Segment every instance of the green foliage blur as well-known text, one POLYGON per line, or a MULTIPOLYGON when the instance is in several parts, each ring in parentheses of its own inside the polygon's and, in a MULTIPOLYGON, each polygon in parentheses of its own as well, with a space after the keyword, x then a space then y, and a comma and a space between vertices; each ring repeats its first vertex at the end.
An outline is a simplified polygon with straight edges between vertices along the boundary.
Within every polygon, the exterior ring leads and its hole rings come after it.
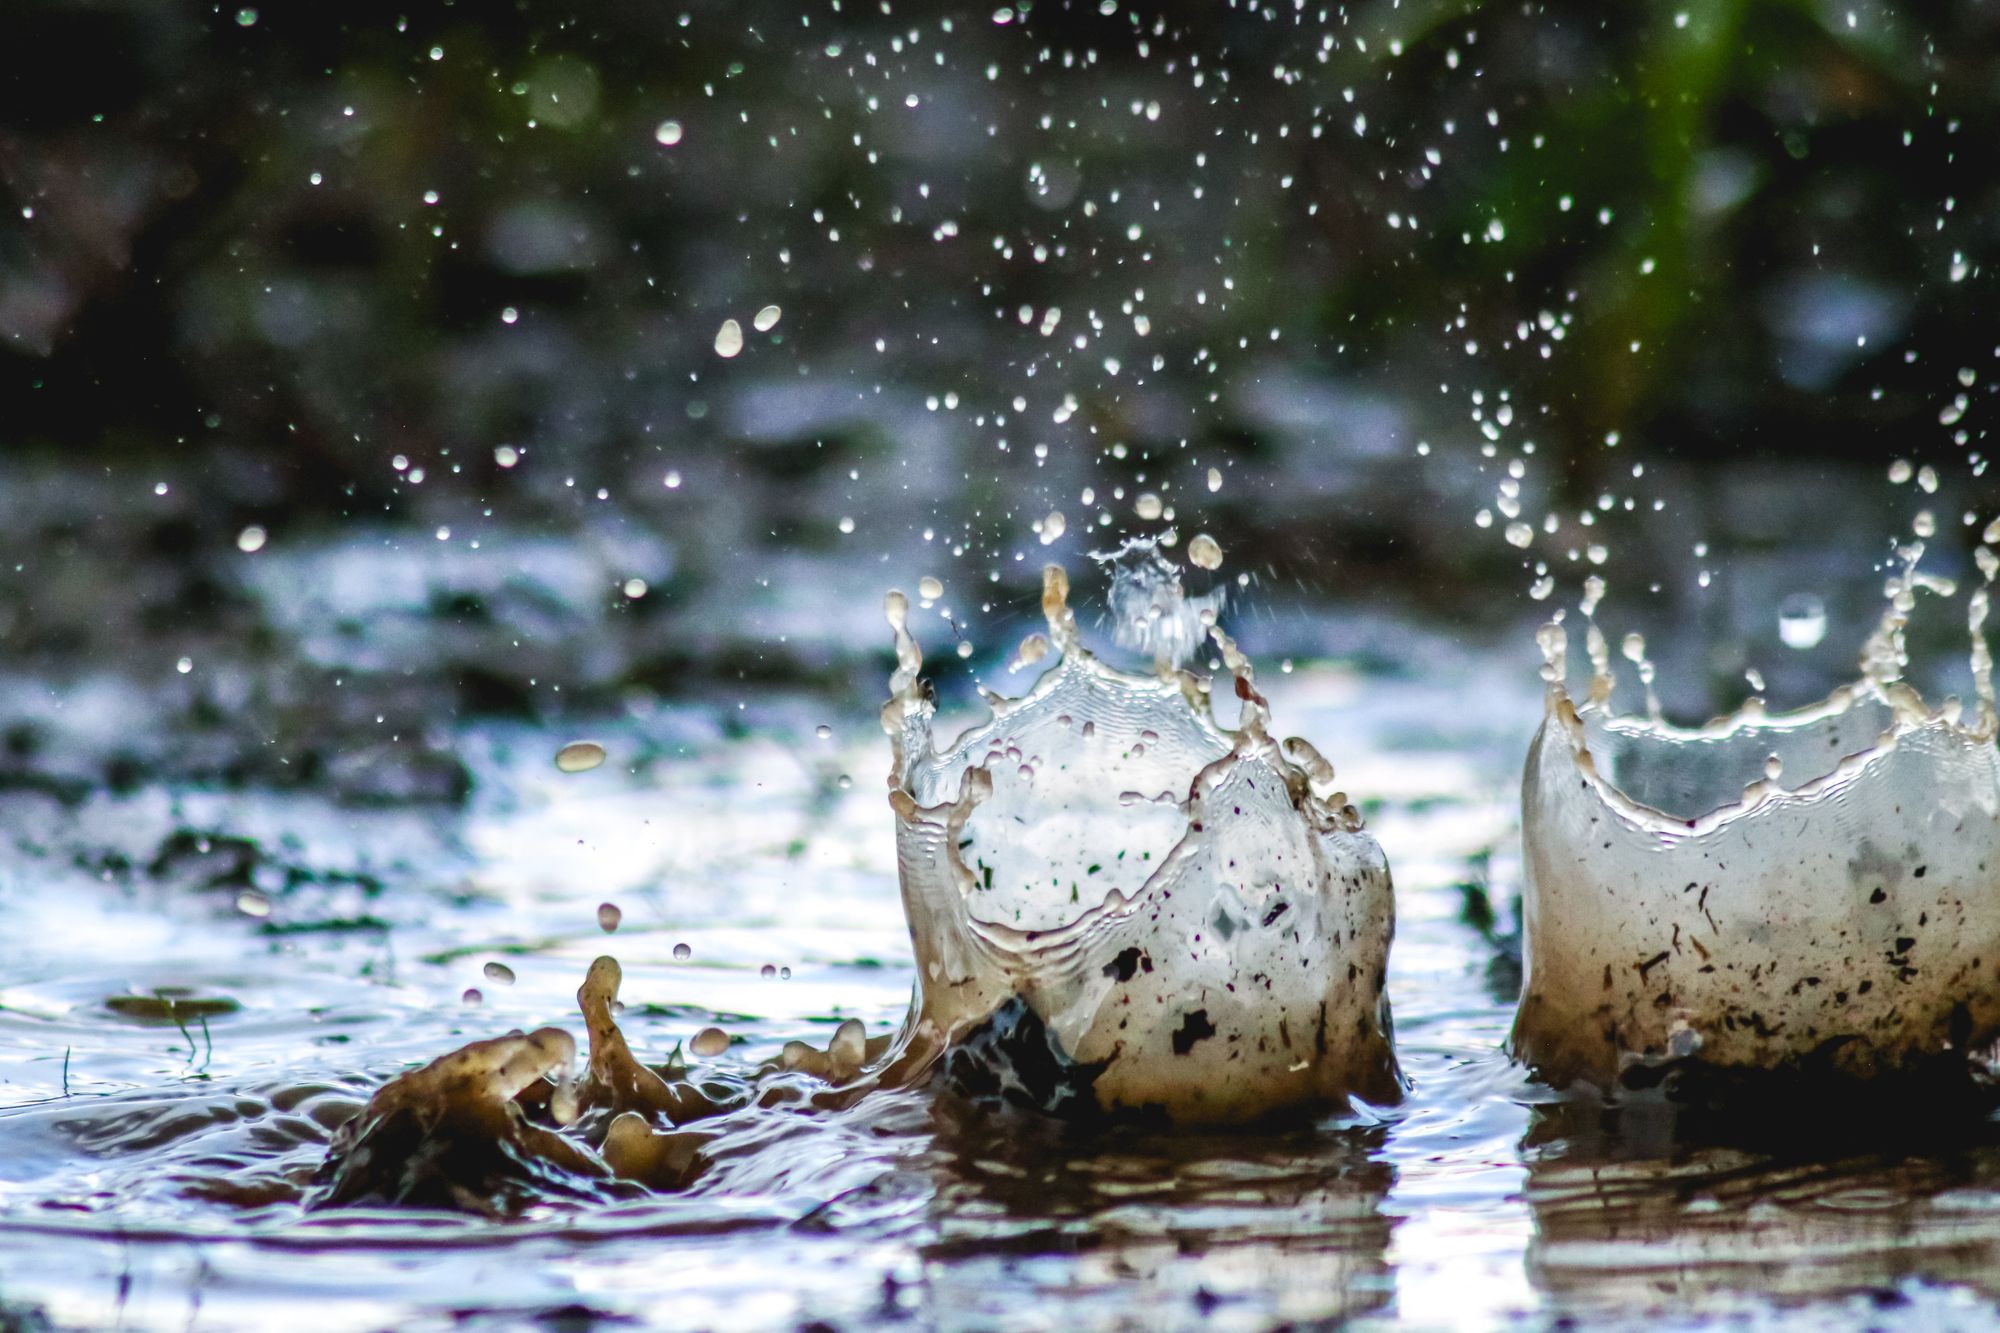
MULTIPOLYGON (((1954 445, 1934 424, 1962 366, 1990 379, 1998 339, 1984 307, 2000 237, 2000 6, 1704 0, 1672 5, 1403 3, 1168 6, 1037 1, 1008 8, 849 3, 200 5, 169 0, 13 0, 0 18, 0 268, 0 446, 139 456, 217 449, 261 478, 267 502, 311 509, 391 494, 390 455, 432 460, 440 485, 489 481, 501 441, 560 457, 677 460, 732 447, 746 415, 717 405, 767 384, 831 386, 828 397, 775 435, 862 437, 885 390, 995 402, 1060 387, 1084 398, 1075 419, 1038 432, 1058 449, 1197 438, 1256 453, 1269 427, 1238 412, 1227 389, 1281 370, 1419 403, 1412 433, 1473 449, 1472 426, 1431 404, 1441 384, 1505 392, 1586 487, 1615 435, 1632 455, 1808 451, 1853 457, 1954 445), (738 362, 717 362, 717 326, 772 303, 785 314, 738 362), (1120 373, 1101 364, 1116 334, 1132 344, 1120 373), (1036 328, 1051 305, 1066 313, 1059 335, 1036 328), (1157 355, 1147 394, 1127 389, 1157 355)), ((970 428, 953 437, 968 461, 989 444, 970 428)))

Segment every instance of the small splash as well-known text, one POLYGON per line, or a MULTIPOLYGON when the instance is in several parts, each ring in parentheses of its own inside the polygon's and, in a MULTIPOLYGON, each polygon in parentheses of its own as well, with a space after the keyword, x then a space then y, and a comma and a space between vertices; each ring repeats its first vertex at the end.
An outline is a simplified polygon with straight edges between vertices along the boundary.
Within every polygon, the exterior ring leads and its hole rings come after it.
MULTIPOLYGON (((824 1050, 804 1042, 788 1042, 777 1059, 757 1066, 645 1064, 633 1053, 615 1018, 623 976, 619 962, 606 955, 593 961, 576 997, 588 1036, 588 1058, 580 1075, 575 1069, 579 1043, 568 1031, 553 1027, 476 1041, 384 1084, 336 1133, 314 1177, 307 1205, 316 1209, 376 1204, 439 1208, 505 1218, 558 1202, 598 1203, 690 1188, 710 1167, 726 1143, 718 1122, 730 1113, 756 1108, 837 1111, 852 1104, 884 1081, 875 1073, 893 1064, 892 1036, 869 1037, 856 1019, 841 1023, 824 1050)), ((724 1055, 733 1043, 725 1030, 710 1026, 695 1033, 687 1047, 699 1059, 724 1055)))
MULTIPOLYGON (((2000 758, 1984 619, 1998 559, 1984 546, 1976 553, 1983 580, 1970 596, 1971 665, 1978 698, 1969 718, 1957 697, 1931 708, 1905 679, 1907 624, 1920 590, 1951 596, 1951 583, 1921 573, 1922 541, 1900 547, 1881 619, 1862 650, 1859 679, 1800 711, 1769 714, 1759 696, 1703 727, 1675 727, 1661 720, 1642 643, 1626 642, 1647 686, 1647 716, 1618 715, 1609 702, 1615 682, 1593 617, 1588 628, 1592 676, 1581 705, 1567 691, 1567 634, 1557 621, 1539 631, 1548 704, 1523 777, 1524 981, 1511 1050, 1554 1085, 1587 1082, 1603 1090, 1657 1082, 1655 1067, 1692 1058, 1708 1069, 1793 1071, 1865 1078, 1912 1073, 1966 1057, 2000 1037, 2000 990, 1990 980, 2000 949, 2000 758)), ((1824 632, 1824 608, 1791 598, 1780 609, 1780 633, 1797 648, 1824 632)), ((1585 599, 1591 615, 1601 587, 1585 599)))
POLYGON ((1184 590, 1181 567, 1162 552, 1160 538, 1134 537, 1112 552, 1093 552, 1091 558, 1110 571, 1111 586, 1106 598, 1116 643, 1149 656, 1163 669, 1187 662, 1207 638, 1226 606, 1226 587, 1218 586, 1206 594, 1191 596, 1184 590))
POLYGON ((1154 542, 1135 542, 1110 558, 1114 620, 1156 653, 1156 672, 1147 676, 1112 670, 1083 648, 1061 566, 1045 570, 1043 604, 1049 645, 1061 656, 1022 699, 989 698, 994 715, 941 750, 932 741, 933 701, 900 592, 886 600, 898 660, 882 721, 895 746, 891 782, 903 896, 921 982, 894 1064, 909 1072, 979 1044, 996 1023, 1033 1034, 1038 1066, 1056 1061, 1094 1112, 1162 1114, 1180 1123, 1228 1123, 1401 1095, 1384 983, 1394 916, 1388 865, 1321 756, 1302 740, 1274 741, 1250 664, 1212 620, 1221 599, 1189 599, 1154 542), (1199 625, 1222 657, 1241 713, 1235 730, 1216 723, 1206 682, 1168 664, 1191 649, 1199 625))

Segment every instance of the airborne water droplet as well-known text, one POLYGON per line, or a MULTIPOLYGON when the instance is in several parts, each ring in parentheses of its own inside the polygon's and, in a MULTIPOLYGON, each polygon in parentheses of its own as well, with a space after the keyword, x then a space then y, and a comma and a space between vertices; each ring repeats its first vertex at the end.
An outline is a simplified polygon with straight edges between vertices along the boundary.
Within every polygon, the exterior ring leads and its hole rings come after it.
POLYGON ((926 575, 920 578, 918 586, 919 595, 923 599, 933 601, 942 597, 944 589, 941 580, 933 576, 926 575))
POLYGON ((683 127, 678 121, 670 119, 660 123, 655 132, 655 141, 664 146, 673 146, 679 143, 683 136, 683 127))
POLYGON ((777 325, 781 317, 781 310, 779 306, 773 304, 762 307, 758 310, 753 318, 753 328, 758 332, 767 332, 777 325))
POLYGON ((1134 500, 1134 511, 1138 518, 1147 521, 1154 521, 1159 519, 1164 511, 1164 505, 1160 496, 1153 492, 1142 492, 1134 500))
MULTIPOLYGON (((600 929, 606 933, 616 932, 622 921, 622 910, 615 903, 605 902, 599 905, 596 915, 600 929)), ((680 956, 680 949, 686 949, 685 944, 676 948, 676 957, 680 956)))
POLYGON ((760 968, 760 976, 764 979, 774 979, 777 974, 777 966, 767 963, 760 968))
POLYGON ((1188 559, 1195 565, 1203 569, 1212 570, 1218 569, 1223 560, 1223 552, 1217 541, 1207 533, 1200 533, 1190 541, 1187 551, 1188 559))
POLYGON ((498 961, 489 961, 484 965, 483 972, 488 979, 502 985, 513 985, 516 979, 515 974, 510 967, 498 961))
POLYGON ((710 1057, 719 1055, 726 1051, 730 1044, 729 1035, 721 1028, 712 1026, 700 1030, 689 1042, 689 1050, 697 1056, 710 1057))
POLYGON ((692 956, 691 946, 685 943, 677 943, 672 950, 672 955, 675 961, 687 962, 692 956))
POLYGON ((1783 598, 1778 610, 1778 628, 1780 640, 1787 646, 1799 650, 1810 649, 1818 645, 1824 637, 1827 627, 1827 619, 1823 601, 1813 594, 1796 593, 1783 598))
POLYGON ((555 755, 555 764, 560 771, 570 774, 586 772, 596 768, 604 762, 606 753, 602 745, 593 741, 584 740, 567 743, 555 755))
POLYGON ((742 329, 737 320, 731 318, 724 321, 717 332, 714 342, 714 349, 717 354, 725 358, 733 358, 743 350, 744 340, 742 329))

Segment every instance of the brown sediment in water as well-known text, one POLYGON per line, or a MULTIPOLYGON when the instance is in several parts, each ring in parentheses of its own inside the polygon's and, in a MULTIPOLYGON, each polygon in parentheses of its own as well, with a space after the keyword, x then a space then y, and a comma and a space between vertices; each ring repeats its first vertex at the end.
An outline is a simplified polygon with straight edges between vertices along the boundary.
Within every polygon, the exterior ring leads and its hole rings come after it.
MULTIPOLYGON (((1052 1109, 1078 1092, 1100 1112, 1160 1113, 1181 1124, 1224 1124, 1401 1095, 1384 983, 1394 910, 1387 862, 1343 794, 1331 791, 1332 766, 1302 741, 1274 742, 1250 665, 1208 614, 1201 620, 1226 664, 1242 713, 1234 731, 1215 723, 1206 682, 1161 660, 1152 676, 1114 671, 1083 648, 1061 566, 1045 570, 1043 607, 1057 661, 1022 699, 988 698, 994 716, 940 751, 932 742, 933 705, 901 593, 887 599, 898 659, 882 721, 895 746, 889 798, 896 817, 900 882, 920 974, 903 1061, 961 1046, 1001 1015, 1008 1031, 1074 1075, 1069 1088, 1022 1086, 1016 1069, 1000 1079, 1004 1099, 1052 1109)), ((1177 636, 1155 627, 1146 639, 1169 643, 1177 636)))
POLYGON ((314 1207, 374 1203, 442 1207, 493 1214, 510 1212, 532 1196, 608 1196, 614 1173, 594 1150, 528 1118, 523 1096, 552 1079, 566 1080, 575 1056, 575 1040, 561 1029, 547 1028, 472 1043, 387 1083, 337 1132, 315 1180, 314 1207))
MULTIPOLYGON (((1922 545, 1904 548, 1888 611, 1864 651, 1861 679, 1806 710, 1771 714, 1753 697, 1736 714, 1694 729, 1613 713, 1608 655, 1591 623, 1592 687, 1581 706, 1567 693, 1563 627, 1542 630, 1548 707, 1522 779, 1524 982, 1510 1050, 1551 1084, 1587 1083, 1603 1090, 1651 1085, 1674 1062, 1852 1080, 1935 1074, 1939 1061, 1965 1064, 2000 1036, 2000 757, 1983 634, 1987 587, 1975 589, 1970 617, 1977 702, 1969 721, 1956 698, 1931 709, 1905 680, 1904 630, 1918 588, 1950 589, 1916 573, 1922 545)), ((1990 584, 1995 562, 1982 547, 1980 566, 1990 584)))
POLYGON ((855 1019, 840 1024, 824 1052, 804 1042, 789 1042, 778 1060, 753 1070, 714 1070, 697 1080, 684 1067, 647 1065, 634 1054, 615 1017, 623 969, 608 955, 594 961, 576 995, 590 1043, 582 1076, 570 1078, 578 1047, 570 1033, 553 1027, 474 1042, 386 1083, 337 1133, 314 1180, 313 1207, 389 1204, 448 1208, 498 1216, 562 1199, 589 1201, 686 1188, 701 1175, 721 1117, 749 1106, 840 1109, 906 1068, 928 1069, 928 1057, 901 1066, 888 1058, 894 1038, 869 1038, 855 1019))

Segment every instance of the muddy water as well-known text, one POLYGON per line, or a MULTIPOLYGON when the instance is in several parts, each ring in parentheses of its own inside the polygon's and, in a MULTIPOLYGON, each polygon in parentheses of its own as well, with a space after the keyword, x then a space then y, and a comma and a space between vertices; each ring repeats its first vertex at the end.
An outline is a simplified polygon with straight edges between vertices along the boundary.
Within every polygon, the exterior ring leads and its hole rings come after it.
POLYGON ((1349 1318, 1430 1326, 1544 1325, 1561 1316, 1650 1324, 1742 1315, 1796 1327, 1991 1324, 2000 1241, 2000 1153, 1979 1129, 1677 1125, 1664 1112, 1555 1105, 1500 1057, 1517 979, 1508 941, 1516 886, 1515 781, 1541 702, 1523 638, 1471 643, 1418 624, 1346 616, 1264 635, 1400 647, 1394 675, 1326 656, 1265 676, 1276 715, 1329 750, 1395 865, 1400 926, 1390 966, 1400 1057, 1415 1089, 1394 1111, 1289 1131, 1175 1136, 1128 1129, 1097 1136, 977 1112, 929 1091, 883 1093, 837 1114, 750 1109, 725 1118, 709 1171, 681 1195, 539 1199, 509 1222, 403 1210, 307 1211, 302 1198, 333 1132, 383 1079, 475 1037, 573 1020, 573 991, 592 958, 610 950, 625 964, 623 1029, 643 1057, 728 1073, 857 1018, 876 1036, 901 1021, 913 986, 875 718, 858 700, 766 688, 701 708, 654 706, 560 732, 527 724, 456 729, 451 745, 475 781, 464 806, 338 802, 324 793, 183 789, 169 781, 67 803, 32 788, 6 793, 0 924, 10 959, 0 1000, 0 1292, 59 1326, 413 1328, 624 1320, 669 1327, 1258 1327, 1349 1318), (607 750, 602 766, 565 775, 552 756, 585 733, 607 750), (719 1057, 686 1055, 695 1034, 715 1025, 735 1040, 719 1057))

